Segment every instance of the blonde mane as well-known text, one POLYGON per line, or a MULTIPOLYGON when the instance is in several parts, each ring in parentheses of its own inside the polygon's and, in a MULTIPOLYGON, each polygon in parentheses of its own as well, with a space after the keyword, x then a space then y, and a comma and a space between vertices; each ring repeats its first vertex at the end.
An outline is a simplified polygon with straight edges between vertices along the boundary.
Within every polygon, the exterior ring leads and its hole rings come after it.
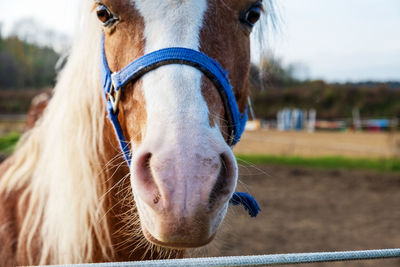
MULTIPOLYGON (((95 249, 99 249, 104 258, 111 259, 115 252, 113 248, 106 215, 105 206, 102 200, 107 190, 105 186, 106 178, 102 165, 105 161, 103 144, 104 118, 106 113, 100 83, 99 64, 101 29, 95 16, 90 16, 93 1, 84 1, 80 16, 79 29, 67 65, 59 76, 54 95, 43 116, 34 129, 23 136, 13 157, 12 165, 3 175, 0 181, 0 194, 6 194, 15 191, 23 192, 19 202, 20 211, 26 211, 18 239, 17 256, 28 255, 28 262, 44 264, 51 262, 62 264, 90 262, 95 249), (34 238, 41 240, 40 248, 33 246, 34 238), (42 252, 36 256, 38 250, 42 252)), ((257 39, 262 45, 265 35, 261 24, 256 31, 257 39)), ((266 8, 270 10, 271 1, 265 1, 266 8)))
POLYGON ((60 74, 54 95, 43 117, 36 127, 23 137, 13 158, 13 164, 3 176, 0 183, 0 192, 4 193, 16 190, 23 190, 23 196, 19 202, 20 207, 28 204, 27 212, 23 222, 18 242, 18 252, 26 251, 30 262, 34 262, 36 256, 33 251, 32 240, 39 235, 42 242, 41 247, 40 264, 49 262, 70 263, 88 262, 93 254, 95 241, 101 244, 102 254, 107 258, 113 254, 110 235, 103 205, 100 201, 105 192, 105 178, 101 164, 103 152, 103 134, 105 110, 99 78, 99 63, 101 31, 96 20, 90 16, 91 2, 86 0, 81 15, 80 28, 66 67, 60 74))

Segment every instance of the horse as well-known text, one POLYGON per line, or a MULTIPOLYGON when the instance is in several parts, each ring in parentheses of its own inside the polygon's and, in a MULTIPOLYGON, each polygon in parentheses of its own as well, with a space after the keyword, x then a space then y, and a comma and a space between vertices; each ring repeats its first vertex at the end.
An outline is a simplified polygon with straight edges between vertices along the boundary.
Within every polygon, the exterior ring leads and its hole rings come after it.
POLYGON ((213 240, 226 212, 237 183, 238 167, 231 147, 240 137, 234 116, 245 113, 249 94, 250 38, 252 31, 262 36, 262 25, 268 24, 273 4, 266 0, 85 0, 82 4, 77 33, 66 65, 58 76, 53 97, 34 127, 22 136, 15 151, 0 167, 0 261, 3 266, 49 264, 65 264, 174 258, 183 258, 187 249, 204 246, 213 240), (163 49, 164 57, 177 50, 177 57, 148 67, 139 66, 137 71, 146 71, 133 79, 129 72, 129 78, 120 86, 115 86, 115 72, 120 79, 125 72, 118 73, 135 60, 163 49), (184 54, 199 58, 195 63, 189 56, 185 63, 180 57, 184 54))

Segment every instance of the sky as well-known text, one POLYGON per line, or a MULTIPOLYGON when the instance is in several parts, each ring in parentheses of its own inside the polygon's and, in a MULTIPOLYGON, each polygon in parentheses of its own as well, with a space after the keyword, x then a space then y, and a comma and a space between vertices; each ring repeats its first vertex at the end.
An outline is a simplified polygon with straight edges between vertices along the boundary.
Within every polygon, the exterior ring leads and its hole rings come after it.
MULTIPOLYGON (((280 16, 279 30, 270 37, 270 47, 274 54, 281 59, 285 65, 293 64, 303 66, 299 78, 324 79, 331 82, 355 82, 369 80, 381 81, 390 80, 400 81, 400 0, 276 0, 278 12, 280 16)), ((59 31, 72 36, 74 29, 79 0, 60 1, 56 0, 2 0, 2 10, 0 14, 0 20, 3 24, 3 32, 7 34, 14 23, 22 18, 32 17, 45 27, 59 31)))
POLYGON ((279 33, 274 35, 274 39, 271 43, 273 50, 286 64, 293 63, 300 63, 308 66, 309 74, 312 78, 322 78, 332 81, 356 81, 369 79, 378 80, 400 80, 400 0, 278 0, 278 8, 282 21, 279 33))

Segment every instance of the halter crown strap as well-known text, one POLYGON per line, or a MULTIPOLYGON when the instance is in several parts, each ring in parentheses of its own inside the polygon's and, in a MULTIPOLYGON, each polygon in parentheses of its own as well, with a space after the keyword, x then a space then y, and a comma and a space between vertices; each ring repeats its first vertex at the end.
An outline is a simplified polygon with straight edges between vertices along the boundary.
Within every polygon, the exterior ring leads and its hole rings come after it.
MULTIPOLYGON (((244 130, 247 119, 247 107, 243 114, 240 113, 227 73, 217 62, 203 53, 192 49, 176 47, 162 49, 145 55, 137 59, 121 70, 117 72, 111 73, 107 61, 104 48, 104 37, 103 35, 101 46, 101 76, 103 89, 107 103, 107 111, 118 139, 120 147, 129 166, 131 165, 131 153, 129 148, 129 144, 124 136, 122 128, 118 118, 119 111, 118 104, 121 92, 126 84, 131 81, 135 81, 147 73, 162 66, 172 64, 181 64, 191 66, 198 69, 208 77, 215 85, 220 95, 225 108, 226 115, 228 122, 228 145, 233 146, 239 141, 244 130)), ((231 204, 235 205, 242 204, 252 217, 255 217, 260 210, 258 204, 253 197, 245 193, 235 192, 231 200, 231 204)))

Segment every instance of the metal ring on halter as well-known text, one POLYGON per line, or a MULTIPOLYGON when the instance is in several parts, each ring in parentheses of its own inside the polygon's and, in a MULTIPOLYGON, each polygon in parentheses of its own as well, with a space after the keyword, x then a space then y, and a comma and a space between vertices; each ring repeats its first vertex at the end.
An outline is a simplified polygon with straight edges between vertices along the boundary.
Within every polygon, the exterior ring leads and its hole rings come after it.
POLYGON ((121 89, 120 87, 117 91, 114 86, 115 85, 112 85, 110 90, 107 94, 107 97, 110 102, 112 106, 113 112, 113 114, 116 114, 118 110, 119 102, 121 94, 121 89), (115 95, 115 97, 113 96, 115 95), (113 94, 114 92, 114 95, 113 94))

